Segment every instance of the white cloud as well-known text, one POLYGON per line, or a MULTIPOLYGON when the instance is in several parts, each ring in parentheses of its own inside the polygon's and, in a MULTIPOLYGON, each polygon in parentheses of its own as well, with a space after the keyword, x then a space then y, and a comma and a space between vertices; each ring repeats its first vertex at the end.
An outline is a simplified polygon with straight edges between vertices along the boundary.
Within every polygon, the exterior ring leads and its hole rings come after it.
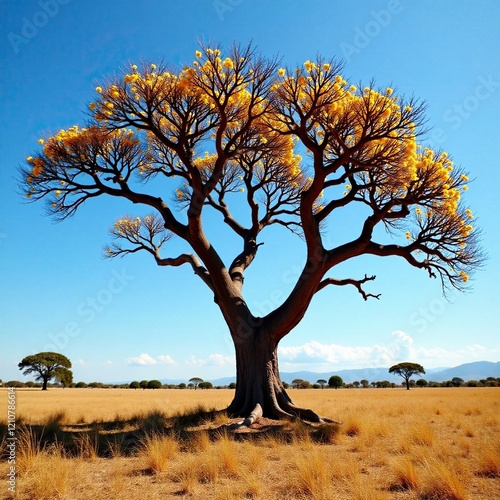
POLYGON ((169 355, 159 355, 157 358, 160 363, 167 364, 176 364, 176 363, 173 358, 169 355))
POLYGON ((108 360, 107 360, 105 364, 109 366, 113 364, 112 361, 108 360))
POLYGON ((195 356, 191 356, 186 362, 188 365, 203 366, 213 366, 234 365, 235 361, 234 357, 226 356, 218 353, 214 353, 207 356, 207 358, 196 358, 195 356))
POLYGON ((86 366, 86 362, 82 359, 78 359, 77 362, 78 365, 82 366, 86 366))
POLYGON ((438 347, 431 348, 416 346, 413 338, 404 331, 396 331, 392 333, 393 340, 384 345, 376 344, 369 346, 348 346, 337 344, 325 344, 314 340, 298 346, 278 347, 280 363, 281 367, 300 368, 300 365, 313 365, 317 368, 321 365, 335 365, 340 368, 386 367, 399 362, 406 361, 418 362, 424 366, 451 366, 476 360, 484 359, 487 352, 491 354, 486 348, 478 344, 474 344, 461 349, 449 350, 438 347))
POLYGON ((149 365, 154 365, 158 363, 157 361, 148 354, 147 353, 143 353, 136 357, 132 357, 127 360, 127 364, 132 365, 142 366, 149 365))

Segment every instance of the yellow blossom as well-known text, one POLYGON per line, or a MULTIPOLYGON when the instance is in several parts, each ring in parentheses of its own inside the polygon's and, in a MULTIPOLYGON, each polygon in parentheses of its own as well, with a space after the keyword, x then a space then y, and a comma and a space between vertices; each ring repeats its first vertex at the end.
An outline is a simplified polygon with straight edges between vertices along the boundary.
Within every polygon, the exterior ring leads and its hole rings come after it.
POLYGON ((44 140, 43 139, 39 139, 38 142, 41 146, 42 145, 44 144, 44 140))
POLYGON ((156 65, 155 64, 151 64, 151 69, 154 70, 156 69, 156 65))
POLYGON ((232 69, 234 66, 234 64, 231 58, 227 57, 223 62, 222 65, 227 68, 230 69, 232 69))
POLYGON ((326 71, 328 71, 330 68, 331 67, 329 63, 325 63, 324 65, 323 63, 323 69, 326 71))
POLYGON ((202 55, 203 54, 199 51, 196 51, 195 54, 196 58, 200 58, 202 55))
POLYGON ((389 87, 387 88, 386 89, 386 94, 390 96, 391 95, 393 94, 393 89, 389 87))
POLYGON ((98 86, 95 88, 96 92, 101 93, 102 93, 102 87, 98 86))
POLYGON ((32 183, 33 181, 33 179, 30 175, 28 178, 27 176, 27 181, 28 183, 32 183))
POLYGON ((96 106, 96 105, 93 101, 91 104, 90 102, 89 109, 91 110, 95 110, 96 106))
POLYGON ((137 65, 133 64, 131 67, 132 70, 135 71, 137 70, 137 65))
POLYGON ((285 69, 281 68, 278 71, 278 75, 282 77, 286 76, 285 75, 285 69))

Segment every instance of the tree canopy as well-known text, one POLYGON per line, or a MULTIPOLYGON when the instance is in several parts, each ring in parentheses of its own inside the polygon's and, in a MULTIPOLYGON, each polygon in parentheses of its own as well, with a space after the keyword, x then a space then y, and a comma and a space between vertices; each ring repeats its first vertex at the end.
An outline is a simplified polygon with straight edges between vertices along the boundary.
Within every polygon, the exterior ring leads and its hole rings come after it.
POLYGON ((328 383, 329 386, 334 388, 337 389, 343 385, 344 384, 343 380, 340 376, 336 375, 334 375, 330 377, 328 383))
POLYGON ((405 381, 407 390, 411 389, 410 388, 410 378, 414 375, 418 375, 425 374, 425 370, 420 364, 408 362, 404 362, 394 365, 389 368, 389 373, 394 373, 401 376, 405 381))
POLYGON ((477 241, 478 232, 471 223, 474 214, 461 200, 470 179, 445 151, 435 151, 417 142, 424 131, 424 104, 415 98, 400 95, 391 87, 378 87, 373 81, 365 87, 353 85, 342 76, 342 64, 319 56, 297 67, 281 67, 278 60, 261 56, 250 46, 234 46, 224 53, 219 47, 200 46, 193 62, 177 70, 162 64, 133 65, 120 76, 111 78, 96 88, 96 98, 89 105, 89 119, 83 127, 75 126, 39 140, 41 148, 27 159, 21 170, 23 190, 30 201, 46 200, 49 213, 60 221, 72 215, 87 201, 103 195, 123 198, 152 212, 118 217, 110 231, 112 241, 104 251, 109 258, 145 251, 160 266, 188 265, 212 292, 235 344, 238 382, 230 413, 247 415, 258 402, 268 416, 282 417, 293 415, 315 420, 319 417, 292 404, 278 375, 277 345, 302 319, 316 293, 330 286, 354 286, 365 300, 380 296, 364 289, 376 276, 345 277, 339 272, 328 274, 343 262, 364 255, 395 256, 439 279, 443 287, 467 288, 470 273, 480 264, 482 256, 477 241), (282 227, 302 237, 306 256, 295 285, 283 302, 263 318, 253 315, 243 295, 245 274, 272 227, 282 227), (224 243, 224 255, 209 238, 202 215, 211 210, 238 243, 234 246, 224 243), (356 236, 343 242, 338 222, 348 207, 354 207, 358 222, 356 236), (169 253, 169 242, 174 236, 188 244, 191 252, 169 253), (330 231, 338 237, 327 240, 324 235, 330 231))
POLYGON ((67 357, 61 354, 52 352, 42 352, 37 354, 26 356, 18 365, 19 369, 23 370, 23 375, 35 374, 35 380, 42 381, 42 390, 47 390, 47 385, 50 380, 55 377, 65 386, 72 382, 71 362, 67 357))

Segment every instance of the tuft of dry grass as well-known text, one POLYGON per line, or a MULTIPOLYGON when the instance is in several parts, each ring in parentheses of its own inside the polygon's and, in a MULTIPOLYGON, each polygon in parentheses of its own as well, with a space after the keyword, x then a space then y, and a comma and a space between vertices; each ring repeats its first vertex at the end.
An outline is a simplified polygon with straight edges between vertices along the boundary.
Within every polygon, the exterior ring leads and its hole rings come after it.
POLYGON ((74 443, 76 450, 77 456, 83 459, 91 461, 95 461, 99 456, 99 438, 100 440, 99 427, 95 424, 89 431, 80 433, 79 435, 74 438, 74 443))
POLYGON ((74 464, 72 460, 64 458, 60 450, 51 452, 43 451, 37 454, 34 458, 31 464, 30 469, 26 472, 23 483, 19 486, 22 493, 23 489, 31 498, 39 500, 52 500, 65 498, 69 488, 69 475, 75 473, 74 464))
POLYGON ((150 472, 156 473, 166 471, 169 463, 179 452, 179 443, 175 438, 169 435, 152 434, 146 437, 140 450, 139 454, 144 464, 144 469, 150 472))
POLYGON ((477 461, 477 468, 476 473, 480 476, 491 478, 500 478, 500 439, 497 443, 493 443, 484 447, 479 451, 479 455, 477 461))
POLYGON ((401 455, 392 460, 390 465, 393 478, 390 479, 389 489, 392 491, 402 491, 415 489, 418 485, 417 471, 414 462, 407 456, 401 455))
POLYGON ((434 443, 435 434, 433 428, 429 425, 423 422, 419 422, 412 427, 411 438, 412 442, 418 445, 431 447, 434 443))
POLYGON ((468 499, 466 484, 467 480, 467 475, 466 471, 455 464, 451 463, 445 463, 440 460, 431 458, 428 461, 422 475, 422 479, 418 487, 420 498, 424 500, 464 500, 468 499))

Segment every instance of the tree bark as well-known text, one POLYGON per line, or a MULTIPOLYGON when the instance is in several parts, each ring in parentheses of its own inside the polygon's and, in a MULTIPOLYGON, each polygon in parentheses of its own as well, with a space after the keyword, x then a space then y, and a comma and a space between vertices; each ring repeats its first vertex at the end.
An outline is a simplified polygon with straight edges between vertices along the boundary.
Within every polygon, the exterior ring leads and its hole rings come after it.
POLYGON ((258 405, 262 406, 262 417, 275 419, 298 418, 312 422, 331 422, 331 420, 324 419, 311 410, 298 407, 293 404, 284 387, 279 374, 277 352, 277 345, 271 335, 267 335, 257 327, 243 333, 240 331, 238 335, 233 335, 236 353, 236 359, 237 379, 234 399, 227 409, 229 414, 234 417, 248 417, 258 405))

